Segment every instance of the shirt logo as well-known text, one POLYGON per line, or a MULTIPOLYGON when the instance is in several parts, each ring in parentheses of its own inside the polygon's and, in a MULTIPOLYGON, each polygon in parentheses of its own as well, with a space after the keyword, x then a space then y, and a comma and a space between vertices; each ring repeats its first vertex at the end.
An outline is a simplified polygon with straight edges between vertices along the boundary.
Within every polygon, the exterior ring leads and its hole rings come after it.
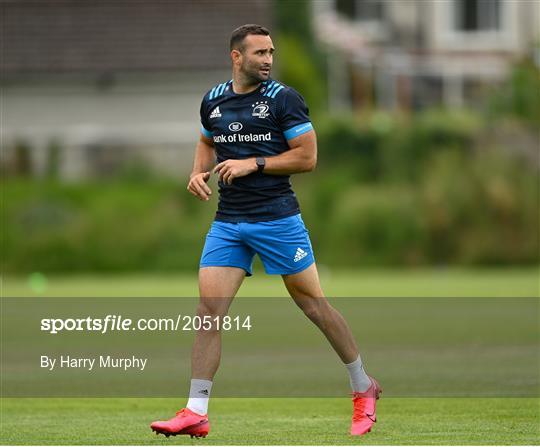
POLYGON ((228 127, 230 131, 235 132, 240 131, 243 127, 243 125, 239 122, 232 122, 228 127))
POLYGON ((257 102, 254 104, 252 104, 253 109, 252 114, 252 116, 257 117, 263 119, 267 117, 270 113, 269 112, 269 107, 267 103, 267 101, 260 101, 262 102, 257 102))
POLYGON ((209 118, 211 119, 214 118, 218 118, 222 116, 218 105, 211 113, 209 118))

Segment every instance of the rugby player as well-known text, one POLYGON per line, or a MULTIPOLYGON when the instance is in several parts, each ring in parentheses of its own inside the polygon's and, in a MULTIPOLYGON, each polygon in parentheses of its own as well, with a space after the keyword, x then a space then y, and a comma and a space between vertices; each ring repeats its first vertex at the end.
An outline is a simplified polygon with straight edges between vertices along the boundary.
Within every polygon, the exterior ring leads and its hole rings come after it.
MULTIPOLYGON (((321 330, 343 362, 349 374, 353 399, 352 436, 368 433, 376 420, 375 403, 381 391, 377 382, 366 374, 357 346, 350 329, 341 314, 329 304, 322 291, 308 233, 301 216, 298 202, 290 184, 289 175, 312 171, 317 161, 316 136, 303 99, 294 89, 269 77, 273 61, 274 46, 268 30, 260 25, 244 25, 233 31, 230 41, 230 54, 232 61, 232 79, 215 86, 203 98, 200 110, 201 122, 200 138, 196 147, 193 170, 187 188, 195 196, 206 202, 212 193, 207 183, 212 172, 219 176, 219 201, 217 213, 208 233, 200 261, 199 278, 200 300, 196 315, 223 318, 227 313, 230 305, 245 277, 252 275, 252 262, 255 254, 259 255, 267 273, 281 275, 289 294, 310 320, 321 330)), ((192 348, 192 377, 188 404, 170 420, 153 422, 151 429, 166 436, 184 434, 203 438, 209 433, 208 403, 215 375, 220 362, 221 336, 218 329, 198 331, 192 348)))

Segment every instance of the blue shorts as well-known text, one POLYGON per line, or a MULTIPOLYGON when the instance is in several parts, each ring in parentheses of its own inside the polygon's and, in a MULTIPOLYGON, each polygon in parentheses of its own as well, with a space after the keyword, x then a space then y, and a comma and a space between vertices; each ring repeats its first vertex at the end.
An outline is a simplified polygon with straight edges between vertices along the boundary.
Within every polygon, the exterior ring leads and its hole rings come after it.
POLYGON ((270 221, 251 223, 233 223, 218 221, 213 222, 207 236, 199 267, 222 266, 243 268, 248 276, 252 276, 252 266, 254 255, 258 254, 264 266, 266 273, 285 275, 297 273, 303 271, 315 261, 308 233, 300 214, 288 217, 270 221))

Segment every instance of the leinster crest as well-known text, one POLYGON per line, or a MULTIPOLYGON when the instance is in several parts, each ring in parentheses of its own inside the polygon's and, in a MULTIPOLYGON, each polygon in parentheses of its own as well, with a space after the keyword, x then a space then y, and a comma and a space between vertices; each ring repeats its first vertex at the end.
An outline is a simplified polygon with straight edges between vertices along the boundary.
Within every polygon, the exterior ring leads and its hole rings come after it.
POLYGON ((269 107, 267 103, 267 101, 261 101, 259 102, 254 103, 256 104, 252 104, 253 109, 252 112, 252 116, 257 117, 263 119, 267 117, 270 113, 269 112, 269 107))

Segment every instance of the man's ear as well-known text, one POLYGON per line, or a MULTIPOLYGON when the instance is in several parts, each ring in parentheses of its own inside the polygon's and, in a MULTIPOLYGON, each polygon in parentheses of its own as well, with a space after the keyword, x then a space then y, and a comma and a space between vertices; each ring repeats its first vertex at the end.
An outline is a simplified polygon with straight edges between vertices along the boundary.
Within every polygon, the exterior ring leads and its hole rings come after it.
POLYGON ((236 49, 232 49, 230 55, 231 53, 231 57, 233 64, 236 64, 241 62, 242 55, 240 51, 236 49))

